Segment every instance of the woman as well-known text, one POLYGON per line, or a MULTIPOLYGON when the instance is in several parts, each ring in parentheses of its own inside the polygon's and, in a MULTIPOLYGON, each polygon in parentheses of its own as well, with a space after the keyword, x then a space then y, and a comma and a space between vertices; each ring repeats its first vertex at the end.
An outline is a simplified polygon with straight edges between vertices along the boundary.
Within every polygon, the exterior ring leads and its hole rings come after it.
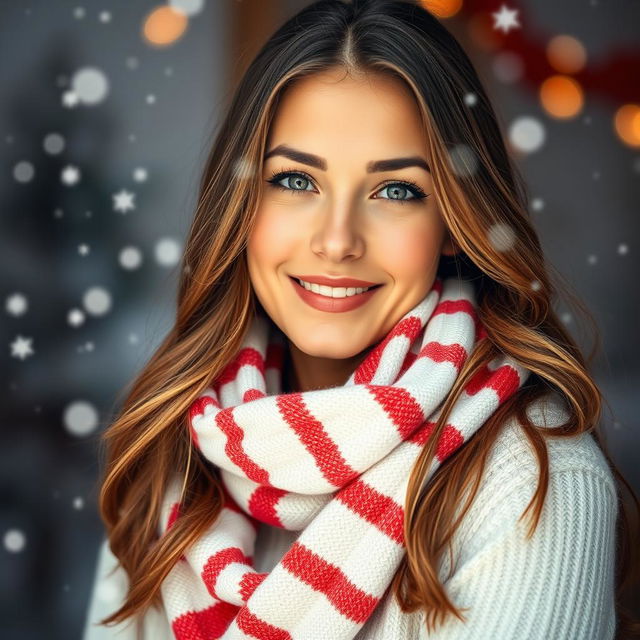
POLYGON ((528 218, 525 188, 507 156, 491 105, 466 54, 436 19, 413 2, 320 0, 304 9, 274 33, 247 70, 211 151, 185 253, 175 326, 133 385, 116 420, 106 432, 107 466, 99 507, 107 529, 85 638, 125 637, 134 618, 145 638, 293 638, 307 640, 417 638, 615 638, 632 628, 614 592, 636 560, 625 557, 629 531, 616 495, 621 477, 602 448, 598 429, 602 398, 579 349, 552 309, 553 289, 537 236, 528 218))

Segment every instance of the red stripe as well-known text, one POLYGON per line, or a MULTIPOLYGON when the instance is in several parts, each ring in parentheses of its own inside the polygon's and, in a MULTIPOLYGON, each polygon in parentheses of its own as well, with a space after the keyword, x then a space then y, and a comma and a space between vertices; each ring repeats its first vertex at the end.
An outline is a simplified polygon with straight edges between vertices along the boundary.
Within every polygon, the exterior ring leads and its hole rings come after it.
POLYGON ((354 377, 355 384, 366 384, 371 382, 378 368, 383 353, 386 347, 391 340, 399 336, 404 336, 411 345, 421 331, 422 327, 419 319, 413 315, 399 322, 387 335, 387 336, 372 349, 356 370, 354 377))
POLYGON ((291 547, 282 558, 281 564, 297 578, 308 584, 315 590, 323 593, 332 604, 341 614, 357 623, 362 623, 367 620, 378 603, 379 599, 363 591, 354 585, 340 569, 295 540, 291 547))
POLYGON ((222 636, 236 615, 240 607, 224 602, 219 602, 203 610, 187 612, 173 620, 171 626, 176 640, 213 640, 222 636))
POLYGON ((273 526, 284 527, 276 511, 276 506, 280 498, 288 493, 287 491, 272 487, 259 486, 254 490, 249 501, 248 508, 250 513, 259 520, 273 526))
MULTIPOLYGON (((440 436, 440 439, 436 448, 435 456, 441 462, 454 452, 457 448, 463 444, 464 440, 459 430, 450 424, 445 424, 440 436)), ((426 421, 424 425, 409 440, 420 446, 424 445, 431 434, 435 425, 435 421, 426 421)))
POLYGON ((484 388, 490 388, 494 390, 499 398, 500 405, 519 388, 520 380, 518 373, 511 365, 504 365, 493 371, 486 365, 478 371, 468 383, 464 390, 470 395, 474 395, 484 388))
POLYGON ((251 347, 245 347, 238 352, 237 357, 227 365, 216 380, 216 385, 219 387, 235 380, 237 376, 238 371, 242 366, 249 365, 255 366, 262 375, 264 375, 264 361, 259 351, 251 347))
POLYGON ((408 438, 419 425, 423 422, 425 417, 420 406, 409 392, 401 387, 382 385, 367 385, 367 389, 392 420, 401 439, 404 440, 408 438))
POLYGON ((239 587, 239 594, 245 603, 255 590, 264 580, 267 577, 268 573, 263 573, 247 572, 241 579, 239 587))
POLYGON ((215 590, 215 584, 220 574, 229 564, 236 563, 244 564, 251 568, 251 557, 245 556, 239 547, 228 547, 219 551, 210 557, 206 562, 201 573, 201 577, 210 594, 215 598, 220 599, 215 590))
POLYGON ((238 613, 236 617, 236 625, 246 634, 251 635, 260 640, 292 640, 291 635, 285 630, 269 624, 261 620, 255 615, 249 611, 247 607, 243 606, 238 613))
POLYGON ((338 487, 358 476, 359 472, 350 467, 344 459, 337 445, 326 433, 322 424, 309 412, 304 403, 301 393, 292 393, 288 394, 275 396, 277 405, 284 419, 298 436, 302 443, 313 457, 320 471, 332 484, 338 487))
POLYGON ((361 480, 357 480, 350 483, 343 489, 337 492, 334 497, 339 500, 355 513, 376 527, 399 545, 404 545, 403 524, 404 511, 402 506, 389 497, 382 494, 361 480))
POLYGON ((259 484, 270 485, 269 476, 268 471, 256 464, 244 451, 242 441, 244 436, 244 432, 236 422, 233 416, 233 411, 234 407, 229 407, 218 412, 215 417, 216 423, 220 429, 227 437, 227 441, 225 445, 225 451, 230 460, 236 464, 245 474, 248 478, 259 484))
POLYGON ((444 345, 435 341, 426 344, 421 350, 418 357, 427 357, 436 362, 441 362, 445 361, 453 364, 459 372, 467 357, 467 351, 460 345, 456 343, 448 345, 444 345))

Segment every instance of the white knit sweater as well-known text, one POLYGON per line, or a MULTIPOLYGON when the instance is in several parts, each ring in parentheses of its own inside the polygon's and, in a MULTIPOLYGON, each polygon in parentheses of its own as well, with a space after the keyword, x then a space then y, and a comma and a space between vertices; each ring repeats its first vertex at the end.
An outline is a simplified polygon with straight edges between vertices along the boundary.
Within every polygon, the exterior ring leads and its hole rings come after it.
MULTIPOLYGON (((615 636, 614 590, 615 528, 618 506, 614 477, 590 433, 568 439, 547 438, 550 469, 549 486, 540 522, 531 541, 525 538, 529 517, 517 522, 535 492, 538 479, 537 459, 517 421, 508 423, 489 454, 485 473, 473 503, 453 537, 454 573, 444 584, 449 597, 457 607, 468 607, 466 624, 453 617, 431 634, 427 634, 423 612, 403 613, 389 591, 357 635, 357 640, 484 640, 488 638, 540 640, 608 640, 615 636)), ((84 640, 135 640, 135 627, 126 623, 111 628, 92 625, 95 621, 113 612, 125 593, 127 577, 121 568, 106 576, 117 564, 105 541, 100 547, 96 576, 85 626, 84 640)), ((257 571, 268 571, 278 562, 298 533, 262 524, 258 533, 254 561, 257 571)), ((557 397, 549 396, 528 410, 535 424, 553 426, 564 420, 563 408, 557 397)), ((144 640, 174 640, 163 612, 151 608, 144 618, 144 640)), ((445 552, 439 568, 441 579, 445 580, 449 570, 449 555, 445 552)), ((330 640, 320 628, 314 638, 298 638, 294 640, 330 640)))

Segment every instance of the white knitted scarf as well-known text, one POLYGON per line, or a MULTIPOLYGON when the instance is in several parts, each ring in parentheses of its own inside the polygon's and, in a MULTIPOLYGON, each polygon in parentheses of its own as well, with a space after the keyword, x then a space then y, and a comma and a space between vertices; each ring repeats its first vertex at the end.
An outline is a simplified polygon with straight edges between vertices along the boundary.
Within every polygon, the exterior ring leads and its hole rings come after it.
MULTIPOLYGON (((406 488, 413 464, 432 431, 440 408, 477 341, 486 337, 476 314, 475 292, 471 281, 436 278, 430 292, 368 353, 343 386, 290 393, 282 392, 283 356, 287 345, 275 326, 256 314, 240 351, 215 382, 193 404, 188 416, 194 444, 219 471, 227 499, 217 520, 172 569, 161 587, 163 605, 177 640, 248 639, 353 639, 382 599, 404 555, 403 517, 406 488), (252 567, 258 521, 301 533, 270 573, 259 573, 252 567)), ((455 405, 442 434, 425 483, 442 462, 474 434, 492 413, 524 383, 530 372, 502 353, 471 381, 455 405)), ((179 515, 180 478, 175 477, 167 493, 158 530, 162 536, 179 515)))

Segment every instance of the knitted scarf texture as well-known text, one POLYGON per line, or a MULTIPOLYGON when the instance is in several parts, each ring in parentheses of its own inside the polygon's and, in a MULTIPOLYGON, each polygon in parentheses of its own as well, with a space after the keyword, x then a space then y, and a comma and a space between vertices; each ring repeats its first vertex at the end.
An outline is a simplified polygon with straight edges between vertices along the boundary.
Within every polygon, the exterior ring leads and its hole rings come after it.
MULTIPOLYGON (((432 431, 442 405, 475 344, 487 336, 477 317, 475 292, 471 281, 437 277, 430 291, 371 350, 342 386, 298 392, 283 392, 283 366, 287 340, 274 324, 256 314, 237 356, 189 408, 189 425, 194 445, 218 470, 226 498, 220 515, 202 537, 186 551, 161 584, 162 602, 176 640, 248 639, 309 640, 323 638, 342 640, 353 639, 384 597, 405 552, 403 530, 405 493, 412 467, 432 431), (257 572, 252 564, 259 521, 301 533, 271 572, 257 572)), ((454 406, 425 479, 425 484, 444 460, 466 442, 507 398, 523 385, 530 372, 503 353, 472 379, 454 406)), ((175 476, 166 494, 158 530, 162 536, 180 515, 181 478, 175 476)))

